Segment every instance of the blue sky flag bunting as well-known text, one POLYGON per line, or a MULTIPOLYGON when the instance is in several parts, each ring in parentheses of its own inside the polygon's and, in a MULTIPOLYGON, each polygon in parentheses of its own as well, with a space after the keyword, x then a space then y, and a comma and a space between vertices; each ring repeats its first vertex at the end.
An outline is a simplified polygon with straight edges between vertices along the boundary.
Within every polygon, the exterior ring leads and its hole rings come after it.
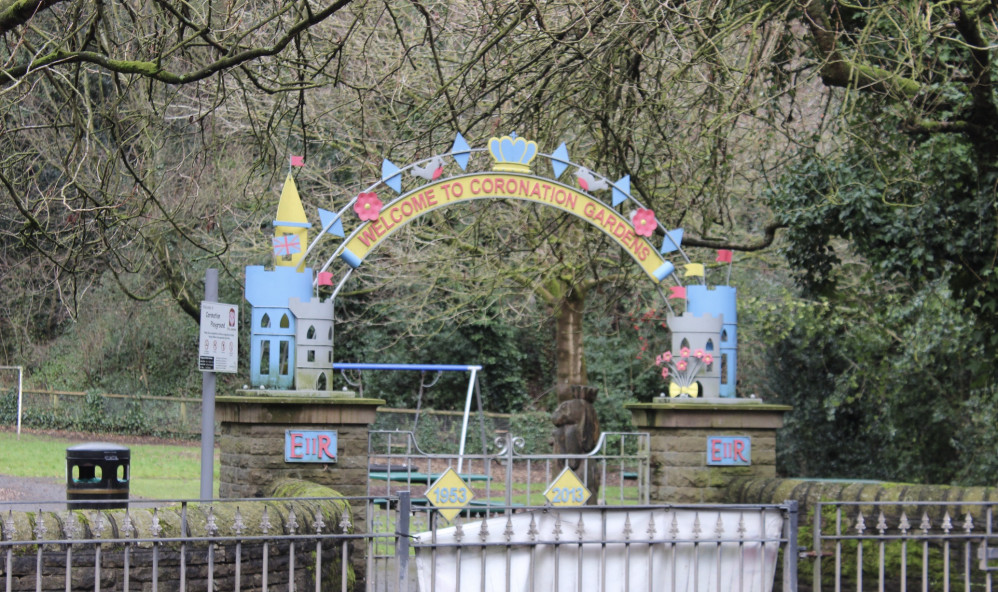
POLYGON ((564 142, 551 154, 551 162, 555 179, 560 177, 567 167, 570 161, 566 145, 564 142))
POLYGON ((612 185, 612 205, 615 207, 628 199, 630 191, 630 179, 629 175, 626 175, 612 185))
POLYGON ((385 158, 382 165, 382 181, 397 193, 401 193, 401 182, 402 178, 398 167, 385 158))
POLYGON ((660 250, 660 254, 666 254, 680 249, 683 235, 683 228, 679 228, 667 232, 660 250))
POLYGON ((318 211, 322 228, 326 229, 326 232, 333 235, 341 238, 345 237, 341 218, 337 217, 334 213, 318 207, 318 211))
POLYGON ((470 155, 470 147, 467 142, 463 137, 459 131, 456 135, 451 151, 452 156, 462 169, 462 170, 466 170, 470 155))

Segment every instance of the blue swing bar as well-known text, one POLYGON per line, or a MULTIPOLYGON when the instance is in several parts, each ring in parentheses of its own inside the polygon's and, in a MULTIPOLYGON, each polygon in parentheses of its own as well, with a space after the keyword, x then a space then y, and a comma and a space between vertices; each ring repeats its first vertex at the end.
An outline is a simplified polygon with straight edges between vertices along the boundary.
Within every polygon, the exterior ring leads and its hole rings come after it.
POLYGON ((425 371, 478 371, 483 368, 479 365, 454 365, 432 364, 391 364, 369 363, 333 363, 333 370, 402 370, 425 371))
POLYGON ((390 364, 368 363, 333 363, 333 370, 402 370, 425 371, 453 371, 472 372, 469 380, 463 417, 457 470, 459 474, 462 470, 472 396, 478 373, 483 367, 479 365, 466 365, 416 364, 390 364))

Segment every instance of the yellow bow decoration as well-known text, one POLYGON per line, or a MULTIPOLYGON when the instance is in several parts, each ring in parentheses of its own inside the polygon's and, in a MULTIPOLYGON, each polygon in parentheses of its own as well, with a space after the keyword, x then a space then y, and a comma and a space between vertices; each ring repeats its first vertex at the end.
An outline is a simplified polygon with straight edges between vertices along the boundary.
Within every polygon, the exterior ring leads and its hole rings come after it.
POLYGON ((694 398, 698 396, 698 388, 696 383, 686 386, 681 386, 672 381, 670 384, 669 391, 670 397, 674 398, 684 394, 694 398))

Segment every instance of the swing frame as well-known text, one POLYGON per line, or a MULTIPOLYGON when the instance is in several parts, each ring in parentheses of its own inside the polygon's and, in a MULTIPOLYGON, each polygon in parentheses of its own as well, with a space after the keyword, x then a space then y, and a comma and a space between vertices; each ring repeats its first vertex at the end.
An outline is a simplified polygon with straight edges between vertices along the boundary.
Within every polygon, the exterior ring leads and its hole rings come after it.
MULTIPOLYGON (((416 371, 455 372, 470 372, 462 423, 461 437, 459 446, 458 473, 462 470, 472 398, 473 393, 478 389, 478 383, 477 376, 482 367, 481 365, 414 364, 357 363, 333 363, 333 369, 342 371, 351 370, 393 370, 416 371)), ((484 413, 479 390, 478 409, 480 415, 484 413)))

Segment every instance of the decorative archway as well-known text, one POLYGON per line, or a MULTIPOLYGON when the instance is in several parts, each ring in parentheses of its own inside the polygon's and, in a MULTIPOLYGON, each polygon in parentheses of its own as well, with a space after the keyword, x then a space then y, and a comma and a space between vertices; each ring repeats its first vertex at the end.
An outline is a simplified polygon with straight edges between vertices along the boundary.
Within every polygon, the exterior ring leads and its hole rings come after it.
MULTIPOLYGON (((575 216, 598 229, 620 245, 635 261, 656 285, 673 275, 677 265, 664 256, 670 254, 690 263, 681 246, 682 229, 666 230, 661 248, 655 248, 648 240, 660 225, 654 214, 630 194, 630 177, 625 175, 616 181, 594 173, 570 160, 566 145, 562 143, 552 154, 539 154, 535 142, 512 135, 490 139, 488 148, 471 149, 459 132, 449 153, 428 158, 400 168, 386 159, 382 166, 382 179, 361 192, 337 213, 320 210, 323 232, 344 238, 342 243, 320 269, 322 275, 338 256, 353 269, 358 268, 370 253, 401 227, 433 210, 476 199, 510 199, 527 201, 559 209, 575 216), (487 151, 493 158, 491 171, 467 172, 472 153, 487 151), (343 233, 343 215, 352 207, 362 222, 346 237, 343 233), (548 177, 537 175, 530 166, 539 155, 550 162, 552 175, 548 177), (452 159, 461 168, 462 174, 443 178, 443 171, 447 159, 452 159), (380 186, 387 187, 399 195, 384 205, 375 192, 380 186), (572 187, 559 180, 569 167, 574 167, 579 188, 572 187), (405 172, 426 182, 403 191, 402 182, 405 172), (614 209, 627 201, 637 207, 630 219, 614 209), (595 193, 608 191, 613 202, 609 205, 597 197, 595 193)), ((321 232, 303 256, 307 256, 323 236, 321 232)))
MULTIPOLYGON (((669 323, 675 338, 680 331, 704 332, 697 316, 716 324, 723 314, 723 327, 704 338, 718 345, 722 362, 709 366, 712 381, 723 386, 703 390, 714 396, 734 397, 735 351, 737 347, 734 288, 707 289, 703 264, 692 263, 682 248, 682 229, 667 229, 630 192, 630 178, 626 175, 614 181, 571 161, 564 142, 552 154, 539 154, 536 143, 513 135, 491 138, 487 148, 471 148, 459 132, 449 152, 399 167, 387 159, 382 162, 382 177, 335 212, 319 209, 322 231, 309 243, 308 223, 290 173, 285 183, 275 227, 273 272, 259 267, 247 267, 247 296, 254 308, 251 347, 251 372, 254 382, 265 376, 276 388, 288 388, 296 381, 286 374, 289 364, 300 378, 299 384, 316 384, 321 373, 332 370, 332 324, 329 325, 329 339, 316 342, 315 333, 296 335, 317 320, 332 323, 332 302, 354 270, 360 267, 368 255, 401 227, 436 209, 477 199, 521 200, 559 209, 588 223, 620 245, 652 280, 672 315, 669 323), (318 244, 330 236, 342 239, 315 277, 305 263, 318 244), (278 332, 261 325, 257 327, 256 319, 281 318, 285 300, 294 301, 292 325, 278 332), (320 303, 316 295, 318 285, 333 285, 329 267, 339 259, 349 266, 327 300, 320 303), (492 157, 491 169, 468 171, 472 154, 486 152, 492 157), (700 279, 688 288, 679 279, 675 260, 685 265, 685 277, 700 279), (687 312, 676 318, 669 298, 684 298, 687 312), (537 158, 550 164, 550 176, 538 175, 532 167, 537 158), (561 179, 570 167, 574 167, 575 188, 561 179), (444 169, 453 161, 462 172, 445 178, 444 169), (663 242, 657 249, 649 241, 661 227, 663 242), (387 189, 396 195, 386 205, 377 195, 387 189), (346 221, 355 223, 348 236, 344 231, 345 215, 352 210, 356 217, 347 216, 346 221), (626 203, 635 208, 627 217, 616 209, 626 203), (666 295, 659 286, 669 277, 673 283, 666 295), (419 180, 403 190, 405 175, 419 180), (299 351, 306 336, 312 349, 299 351), (277 372, 263 370, 268 362, 273 369, 277 355, 277 372), (597 195, 610 196, 609 205, 597 195), (725 368, 725 378, 720 377, 720 368, 725 368)), ((299 157, 292 157, 292 166, 303 165, 299 157)))

